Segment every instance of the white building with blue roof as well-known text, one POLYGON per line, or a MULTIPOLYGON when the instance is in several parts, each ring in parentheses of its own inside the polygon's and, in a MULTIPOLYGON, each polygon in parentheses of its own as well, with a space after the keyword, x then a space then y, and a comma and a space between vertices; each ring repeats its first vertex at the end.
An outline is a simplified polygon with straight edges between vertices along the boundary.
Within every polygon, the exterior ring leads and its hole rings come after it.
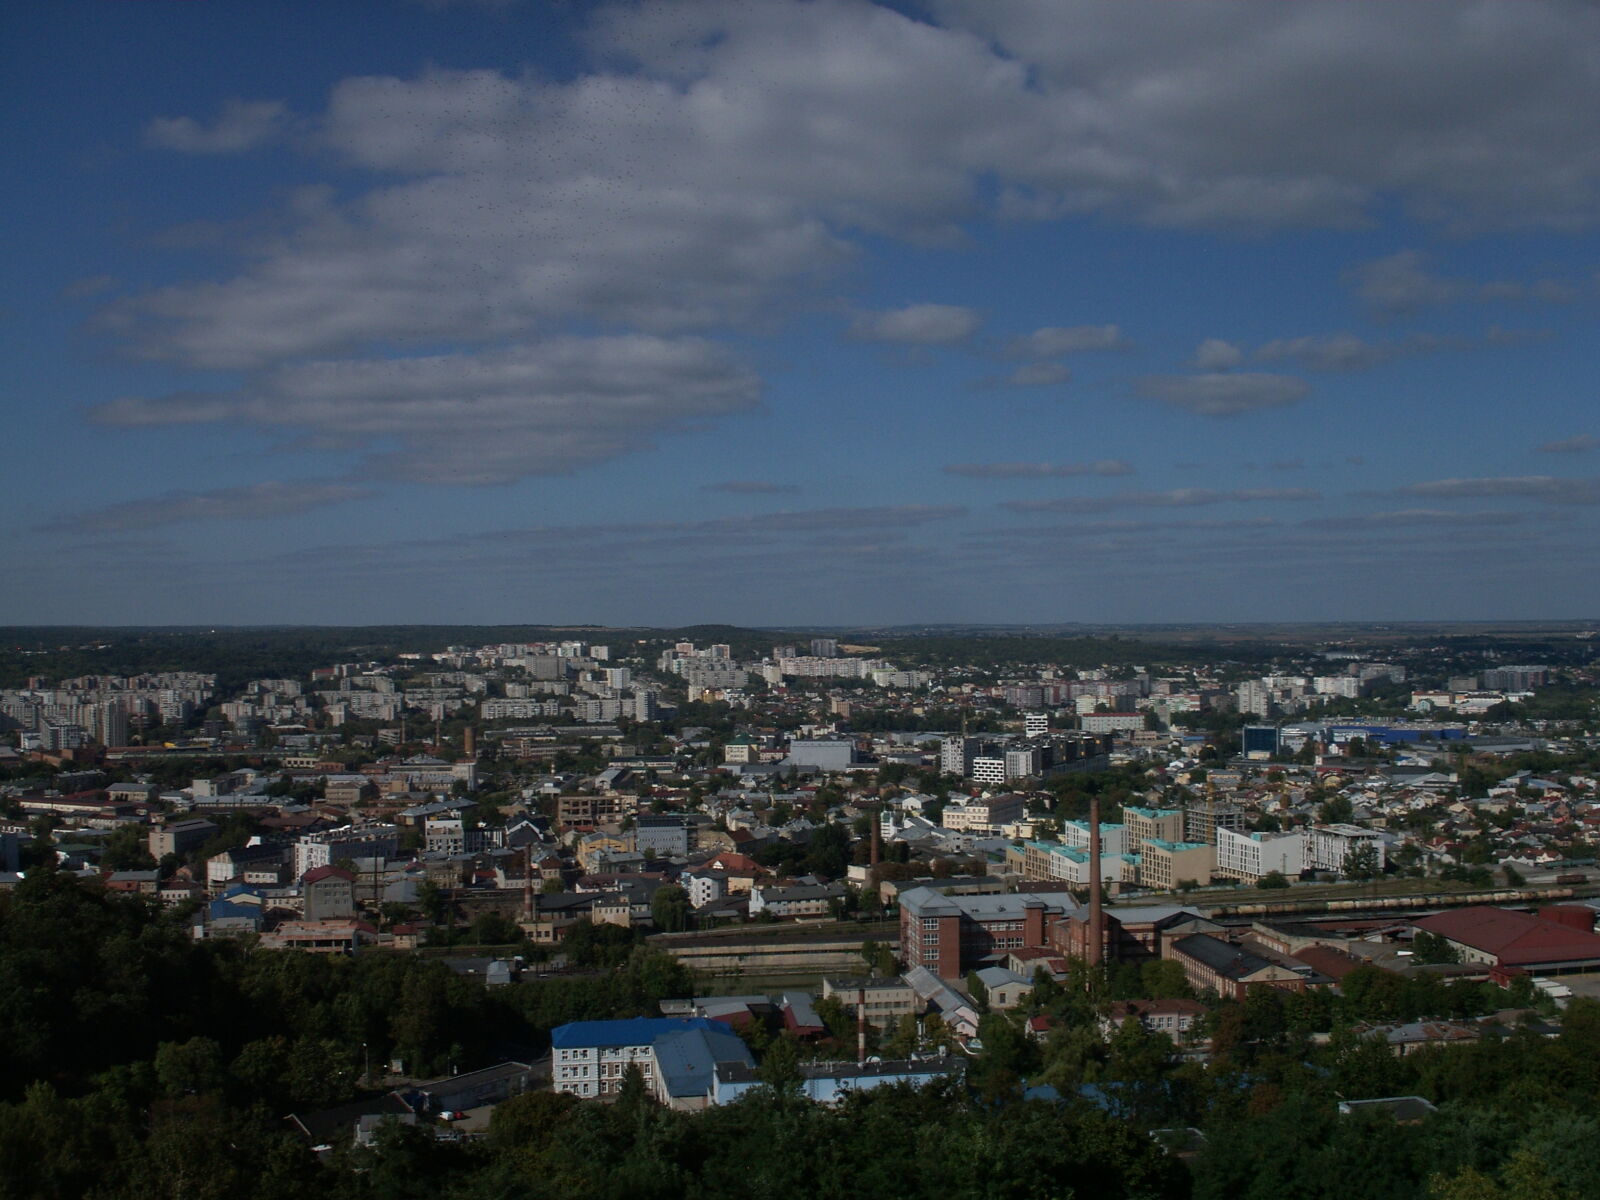
MULTIPOLYGON (((552 1030, 552 1089, 584 1098, 613 1097, 620 1089, 627 1067, 636 1064, 651 1091, 665 1100, 672 1093, 658 1086, 662 1067, 654 1051, 658 1041, 693 1032, 716 1036, 703 1042, 710 1052, 733 1053, 733 1047, 721 1039, 730 1036, 742 1050, 744 1043, 722 1023, 704 1018, 636 1018, 632 1019, 572 1022, 552 1030)), ((695 1043, 679 1042, 666 1051, 673 1081, 666 1087, 683 1086, 693 1073, 692 1063, 698 1061, 695 1043)))
POLYGON ((754 1071, 755 1061, 746 1043, 721 1022, 711 1021, 716 1029, 695 1028, 658 1036, 651 1046, 650 1061, 654 1094, 660 1102, 672 1108, 691 1110, 707 1107, 712 1102, 717 1068, 738 1067, 754 1071))

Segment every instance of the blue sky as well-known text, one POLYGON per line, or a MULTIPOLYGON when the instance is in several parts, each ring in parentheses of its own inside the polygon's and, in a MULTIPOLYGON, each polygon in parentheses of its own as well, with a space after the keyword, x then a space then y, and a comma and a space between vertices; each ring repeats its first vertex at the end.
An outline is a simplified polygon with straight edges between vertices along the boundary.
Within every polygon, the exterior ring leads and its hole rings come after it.
POLYGON ((10 176, 0 332, 10 369, 2 403, 10 518, 0 533, 0 619, 17 623, 364 622, 848 623, 1588 618, 1600 569, 1600 236, 1600 10, 1582 3, 930 3, 549 4, 523 0, 327 4, 69 0, 13 15, 3 81, 10 176))

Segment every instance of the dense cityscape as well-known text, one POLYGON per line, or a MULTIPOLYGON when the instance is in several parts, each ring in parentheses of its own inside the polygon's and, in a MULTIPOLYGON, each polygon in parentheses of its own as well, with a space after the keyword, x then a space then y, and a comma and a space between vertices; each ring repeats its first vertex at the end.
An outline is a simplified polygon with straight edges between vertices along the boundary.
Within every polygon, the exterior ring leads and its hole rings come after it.
POLYGON ((53 0, 5 7, 0 446, 0 1200, 1594 1200, 1600 1192, 1600 193, 1600 5, 1591 0, 1187 0, 53 0))
MULTIPOLYGON (((1484 1078, 1540 1080, 1525 1102, 1573 1130, 1591 1121, 1600 1034, 1600 708, 1593 628, 1486 634, 1345 631, 1338 639, 1075 637, 925 633, 768 635, 753 630, 552 632, 449 644, 423 630, 388 643, 380 630, 317 662, 343 631, 90 633, 9 631, 0 687, 4 1018, 15 1065, 0 1144, 55 1146, 28 1194, 121 1194, 184 1160, 215 1178, 322 1194, 611 1194, 641 1171, 660 1195, 736 1187, 680 1139, 777 1136, 833 1118, 943 1139, 1022 1137, 1041 1120, 1067 1135, 1038 1161, 944 1162, 946 1185, 983 1190, 1001 1168, 1098 1182, 1114 1194, 1219 1196, 1266 1186, 1314 1196, 1291 1125, 1322 1121, 1326 1155, 1354 1154, 1372 1136, 1405 1144, 1370 1185, 1339 1181, 1347 1196, 1429 1186, 1435 1195, 1588 1193, 1593 1163, 1560 1158, 1545 1121, 1507 1112, 1484 1078), (163 656, 204 668, 53 675, 56 666, 153 662, 163 656), (574 1153, 610 1162, 605 1182, 589 1179, 574 1153), (303 669, 253 673, 275 653, 303 669)), ((819 1161, 767 1165, 767 1189, 827 1188, 819 1161)))

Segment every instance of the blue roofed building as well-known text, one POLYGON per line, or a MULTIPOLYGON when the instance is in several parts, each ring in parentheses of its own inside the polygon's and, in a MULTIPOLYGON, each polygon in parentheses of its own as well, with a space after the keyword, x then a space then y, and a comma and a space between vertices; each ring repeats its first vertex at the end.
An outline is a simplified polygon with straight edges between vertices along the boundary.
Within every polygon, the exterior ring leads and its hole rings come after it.
POLYGON ((636 1018, 632 1019, 572 1022, 552 1030, 552 1089, 584 1098, 613 1097, 619 1090, 628 1065, 637 1065, 652 1091, 656 1091, 656 1066, 652 1051, 658 1039, 692 1031, 725 1034, 728 1026, 705 1018, 636 1018))
MULTIPOLYGON (((799 1063, 799 1088, 802 1095, 817 1103, 830 1104, 838 1102, 851 1092, 896 1085, 919 1087, 961 1076, 965 1061, 955 1055, 891 1061, 869 1060, 865 1063, 821 1061, 799 1063)), ((711 1103, 718 1105, 733 1103, 762 1084, 753 1068, 733 1063, 717 1064, 711 1103)))
POLYGON ((737 1066, 753 1071, 756 1063, 748 1047, 740 1037, 718 1022, 711 1023, 721 1027, 713 1031, 699 1028, 670 1033, 657 1037, 651 1047, 653 1091, 659 1101, 672 1108, 692 1110, 707 1107, 712 1101, 716 1071, 719 1066, 737 1066))

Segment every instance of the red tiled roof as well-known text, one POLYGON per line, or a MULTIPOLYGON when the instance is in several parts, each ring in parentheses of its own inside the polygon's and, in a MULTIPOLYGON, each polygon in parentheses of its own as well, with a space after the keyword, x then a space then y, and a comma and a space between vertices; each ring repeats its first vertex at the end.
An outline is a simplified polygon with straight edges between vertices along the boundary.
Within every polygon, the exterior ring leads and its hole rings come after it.
POLYGON ((1522 912, 1490 906, 1478 906, 1421 918, 1413 923, 1415 927, 1497 957, 1502 964, 1513 965, 1548 962, 1600 960, 1600 936, 1522 912))
POLYGON ((1314 970, 1338 982, 1362 965, 1360 960, 1338 949, 1322 946, 1312 946, 1296 951, 1291 957, 1309 966, 1314 970))

